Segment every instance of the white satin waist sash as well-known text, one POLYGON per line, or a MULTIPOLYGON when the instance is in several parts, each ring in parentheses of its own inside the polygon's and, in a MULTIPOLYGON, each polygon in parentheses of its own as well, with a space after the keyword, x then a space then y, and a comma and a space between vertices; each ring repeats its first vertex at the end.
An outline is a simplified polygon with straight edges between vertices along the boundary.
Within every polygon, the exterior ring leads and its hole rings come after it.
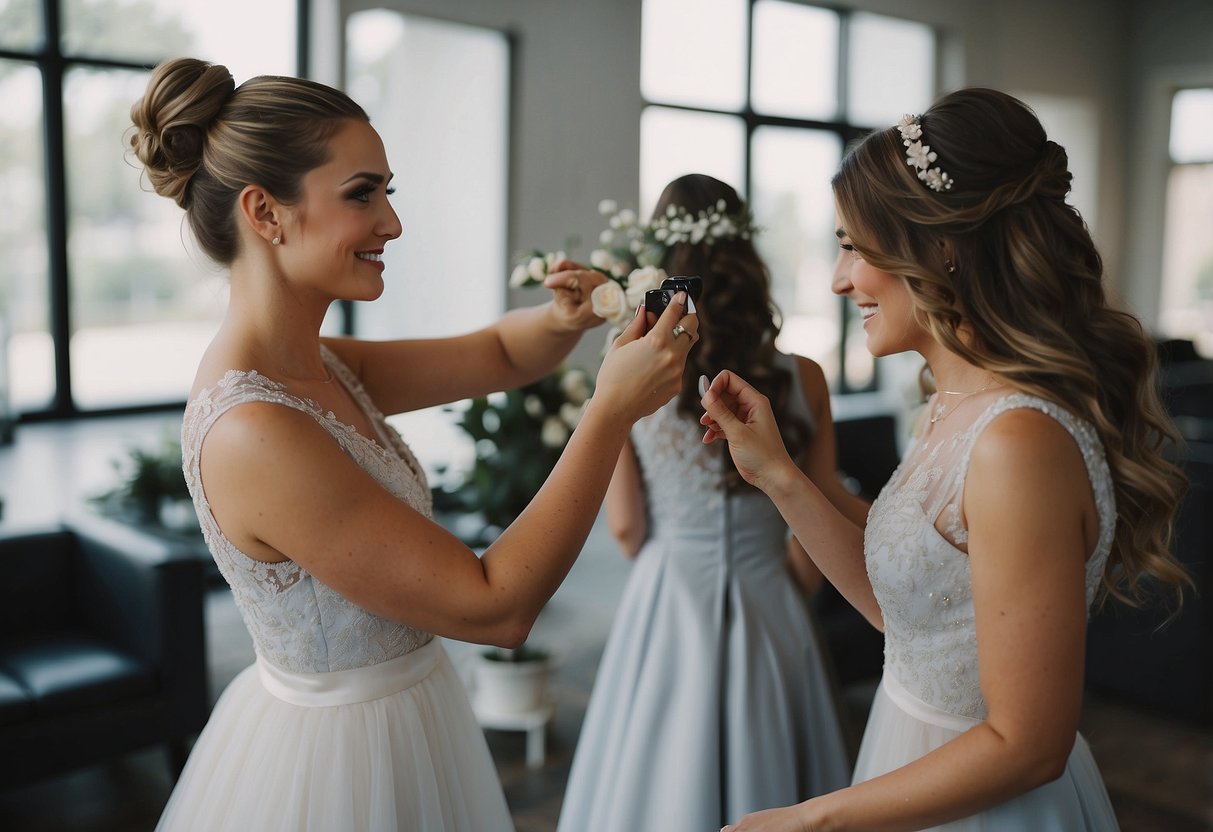
POLYGON ((976 725, 980 724, 981 720, 952 713, 938 708, 918 698, 906 690, 903 685, 886 670, 882 677, 881 685, 888 697, 901 709, 918 720, 938 727, 957 732, 966 731, 976 725))
POLYGON ((291 704, 307 707, 329 707, 371 701, 395 694, 414 686, 429 676, 445 653, 439 639, 435 638, 425 645, 407 654, 378 664, 346 670, 326 672, 292 672, 275 667, 258 656, 256 664, 261 683, 270 694, 291 704))

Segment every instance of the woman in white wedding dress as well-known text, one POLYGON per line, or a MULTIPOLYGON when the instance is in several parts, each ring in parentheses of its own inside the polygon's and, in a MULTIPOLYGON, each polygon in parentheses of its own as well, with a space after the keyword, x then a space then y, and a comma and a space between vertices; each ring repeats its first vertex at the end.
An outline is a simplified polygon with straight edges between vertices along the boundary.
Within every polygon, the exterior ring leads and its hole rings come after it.
POLYGON ((605 499, 609 526, 625 555, 635 559, 600 663, 575 754, 557 828, 562 832, 610 832, 625 829, 701 832, 748 811, 786 804, 837 789, 850 781, 851 765, 825 653, 806 602, 822 578, 797 545, 769 498, 741 480, 723 449, 701 443, 698 377, 706 366, 742 367, 777 403, 781 429, 804 469, 848 518, 862 525, 869 506, 846 491, 838 477, 828 389, 821 368, 810 359, 780 353, 774 346, 780 323, 770 295, 770 273, 753 245, 748 209, 732 187, 706 174, 688 174, 668 184, 653 210, 653 220, 692 223, 702 211, 722 217, 702 240, 669 245, 659 265, 670 275, 700 275, 704 289, 696 301, 701 339, 688 359, 681 394, 634 426, 605 499))
POLYGON ((1182 479, 1161 451, 1176 436, 1154 393, 1154 349, 1135 319, 1105 301, 1100 257, 1077 211, 1064 202, 1071 181, 1064 149, 1048 139, 1032 111, 1014 98, 992 90, 968 89, 944 96, 924 113, 872 134, 847 155, 834 181, 840 251, 832 288, 860 306, 869 349, 876 356, 912 350, 924 356, 935 386, 902 464, 872 506, 866 532, 845 521, 787 457, 764 398, 733 372, 721 372, 705 394, 705 442, 726 441, 741 475, 768 494, 828 579, 886 636, 885 666, 850 787, 796 805, 737 818, 726 830, 944 830, 954 832, 1107 832, 1118 824, 1088 746, 1078 732, 1087 615, 1098 598, 1143 601, 1147 584, 1178 600, 1187 576, 1168 550, 1168 534, 1182 479))
POLYGON ((237 87, 225 67, 181 58, 159 65, 132 111, 131 145, 156 190, 182 206, 202 251, 230 271, 231 297, 226 317, 200 363, 183 422, 183 466, 208 546, 229 584, 255 645, 257 660, 223 692, 161 817, 158 829, 481 832, 513 828, 483 734, 436 635, 516 647, 573 563, 593 522, 629 427, 675 394, 698 324, 680 294, 658 321, 638 314, 604 358, 594 394, 561 459, 527 511, 479 558, 432 520, 429 488, 417 460, 382 417, 528 383, 549 373, 596 319, 588 295, 602 277, 565 262, 546 281, 557 297, 546 305, 512 312, 483 330, 443 340, 370 342, 320 337, 321 323, 334 300, 374 300, 384 289, 384 246, 402 231, 389 199, 391 174, 382 143, 361 108, 337 90, 303 79, 258 76, 237 87))

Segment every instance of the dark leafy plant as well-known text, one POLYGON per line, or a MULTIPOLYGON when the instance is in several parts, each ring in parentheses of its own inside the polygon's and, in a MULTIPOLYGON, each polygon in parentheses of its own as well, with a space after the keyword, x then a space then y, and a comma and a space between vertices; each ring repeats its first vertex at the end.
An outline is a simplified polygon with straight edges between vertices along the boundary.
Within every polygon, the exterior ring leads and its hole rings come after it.
POLYGON ((131 447, 125 458, 114 460, 112 465, 122 478, 118 486, 95 497, 94 501, 116 512, 133 514, 140 522, 157 523, 161 499, 190 500, 182 468, 182 453, 180 441, 166 436, 156 448, 131 447))
POLYGON ((482 527, 469 543, 473 545, 487 545, 524 510, 549 475, 566 444, 592 391, 591 381, 585 371, 575 368, 562 368, 549 376, 519 389, 470 400, 450 409, 461 414, 457 424, 476 444, 473 465, 455 484, 435 491, 435 505, 438 510, 473 513, 482 519, 482 527))

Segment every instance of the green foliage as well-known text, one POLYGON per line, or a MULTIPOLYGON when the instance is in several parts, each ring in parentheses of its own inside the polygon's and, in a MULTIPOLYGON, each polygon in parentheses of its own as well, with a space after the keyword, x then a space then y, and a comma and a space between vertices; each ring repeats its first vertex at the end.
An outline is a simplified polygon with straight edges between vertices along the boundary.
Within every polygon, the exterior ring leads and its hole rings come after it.
POLYGON ((454 487, 435 491, 435 507, 440 510, 476 513, 483 518, 484 526, 472 544, 487 544, 523 511, 547 478, 561 454, 591 392, 589 376, 580 369, 561 369, 552 375, 519 389, 470 400, 463 405, 458 426, 475 442, 475 459, 472 467, 454 487))
POLYGON ((113 466, 122 478, 118 486, 95 497, 95 501, 117 512, 133 514, 142 522, 157 523, 160 500, 164 498, 190 500, 182 468, 182 449, 178 439, 166 436, 157 448, 131 447, 125 458, 113 461, 113 466))

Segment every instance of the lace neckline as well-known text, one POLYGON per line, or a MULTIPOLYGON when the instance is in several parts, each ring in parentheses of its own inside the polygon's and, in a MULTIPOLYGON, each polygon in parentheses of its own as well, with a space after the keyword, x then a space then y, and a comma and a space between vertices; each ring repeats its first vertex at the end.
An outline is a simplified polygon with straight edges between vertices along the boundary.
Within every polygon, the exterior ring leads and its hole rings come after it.
POLYGON ((300 409, 338 429, 343 434, 357 438, 383 458, 404 459, 386 436, 381 426, 378 411, 363 390, 349 380, 358 381, 328 347, 322 345, 321 350, 327 367, 334 373, 334 377, 367 417, 375 438, 365 435, 354 426, 338 418, 333 410, 325 410, 315 399, 295 394, 283 383, 267 376, 257 370, 228 369, 214 386, 204 387, 187 405, 187 410, 204 401, 210 400, 218 389, 226 389, 244 381, 276 393, 299 405, 300 409))

